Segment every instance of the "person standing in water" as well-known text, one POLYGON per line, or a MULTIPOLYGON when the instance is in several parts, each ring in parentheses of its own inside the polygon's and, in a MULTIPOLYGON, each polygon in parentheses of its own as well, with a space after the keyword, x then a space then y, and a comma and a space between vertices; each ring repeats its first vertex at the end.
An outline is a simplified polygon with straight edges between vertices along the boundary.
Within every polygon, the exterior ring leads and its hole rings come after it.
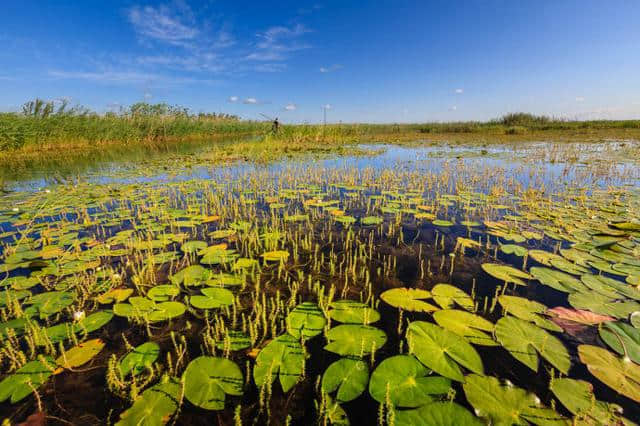
POLYGON ((272 125, 272 131, 274 134, 278 132, 280 124, 279 123, 278 118, 275 118, 272 125))

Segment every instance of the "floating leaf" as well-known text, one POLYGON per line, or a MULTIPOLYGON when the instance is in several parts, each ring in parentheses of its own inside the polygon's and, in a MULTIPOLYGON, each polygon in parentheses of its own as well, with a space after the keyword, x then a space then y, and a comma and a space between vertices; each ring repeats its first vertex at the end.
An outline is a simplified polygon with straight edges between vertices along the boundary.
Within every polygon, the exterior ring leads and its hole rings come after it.
POLYGON ((535 323, 537 326, 553 331, 561 331, 563 330, 552 322, 542 316, 547 310, 547 307, 540 303, 520 297, 507 295, 502 295, 497 299, 505 311, 505 312, 523 320, 535 323))
POLYGON ((289 257, 289 253, 286 251, 280 250, 276 250, 278 251, 274 251, 266 252, 261 255, 265 262, 269 261, 280 262, 285 262, 287 261, 289 257))
POLYGON ((485 272, 494 277, 506 283, 513 283, 519 285, 527 285, 522 279, 532 279, 533 277, 527 273, 523 271, 519 270, 507 265, 485 263, 482 264, 482 268, 485 272))
POLYGON ((214 309, 232 305, 234 300, 234 295, 230 290, 222 288, 209 287, 201 290, 202 295, 194 295, 189 298, 190 304, 194 307, 200 309, 214 309))
POLYGON ((239 367, 230 359, 206 356, 201 356, 191 361, 187 367, 182 377, 184 384, 184 395, 190 402, 199 407, 209 410, 223 410, 225 405, 225 400, 226 394, 238 396, 242 395, 244 382, 242 373, 239 367))
POLYGON ((113 289, 97 297, 96 300, 101 304, 107 304, 124 302, 128 298, 133 294, 133 289, 113 289))
POLYGON ((621 322, 607 322, 601 327, 599 333, 602 340, 612 349, 620 355, 626 356, 638 364, 640 364, 640 330, 627 323, 621 322))
POLYGON ((478 345, 491 346, 499 346, 493 339, 492 335, 485 332, 492 332, 494 328, 494 324, 487 320, 477 315, 465 311, 450 309, 434 312, 433 317, 438 325, 463 337, 471 343, 478 345))
POLYGON ((144 391, 134 402, 130 408, 121 414, 120 420, 115 426, 163 425, 167 423, 176 411, 181 398, 182 388, 181 384, 176 378, 164 378, 161 382, 144 391))
POLYGON ((640 365, 630 362, 618 357, 608 350, 596 346, 586 345, 579 345, 578 352, 581 362, 587 365, 588 371, 605 384, 617 392, 637 402, 640 402, 640 365))
POLYGON ((503 253, 507 254, 511 254, 515 255, 519 257, 524 257, 528 252, 528 250, 524 247, 514 244, 502 244, 504 245, 500 245, 500 249, 503 253))
POLYGON ((576 416, 577 424, 581 424, 580 421, 590 424, 624 424, 629 423, 617 415, 618 407, 612 404, 596 400, 593 390, 593 385, 585 381, 566 378, 552 378, 550 385, 550 389, 560 401, 570 412, 576 416))
POLYGON ((148 369, 157 359, 160 352, 160 348, 158 344, 154 342, 146 342, 136 347, 121 360, 118 366, 120 374, 124 379, 128 374, 137 375, 148 369))
POLYGON ((538 353, 562 373, 567 374, 571 364, 570 358, 567 350, 560 340, 550 334, 546 331, 526 321, 513 317, 507 316, 502 318, 496 323, 495 330, 496 338, 502 345, 506 349, 517 359, 526 365, 534 371, 538 372, 538 353))
POLYGON ((624 301, 620 301, 616 299, 609 298, 594 292, 587 293, 571 293, 568 300, 572 307, 591 311, 598 314, 612 316, 621 319, 627 318, 631 313, 640 310, 640 303, 628 300, 624 301))
POLYGON ((465 408, 460 405, 453 402, 433 402, 416 409, 406 410, 396 410, 394 413, 394 424, 397 426, 480 426, 484 424, 465 408))
POLYGON ((56 364, 67 369, 72 369, 83 365, 99 354, 106 344, 100 339, 94 339, 79 344, 76 346, 65 352, 56 360, 56 364))
POLYGON ((350 300, 339 300, 331 303, 328 315, 332 319, 339 322, 349 324, 369 324, 377 322, 380 318, 380 314, 374 309, 364 303, 350 300))
POLYGON ((159 302, 167 301, 172 299, 180 294, 180 290, 177 286, 173 285, 157 285, 149 290, 147 293, 147 297, 152 300, 159 302))
POLYGON ((387 338, 384 332, 374 327, 365 325, 353 324, 344 324, 332 328, 327 332, 326 337, 329 343, 323 348, 329 351, 344 356, 351 356, 362 357, 370 354, 381 348, 386 342, 387 338))
POLYGON ((464 380, 459 364, 470 370, 479 374, 485 374, 481 358, 474 348, 463 338, 452 332, 430 323, 419 321, 410 322, 407 332, 407 339, 410 353, 414 354, 422 363, 444 377, 459 381, 464 380))
POLYGON ((193 265, 185 268, 174 274, 169 278, 172 283, 177 286, 182 285, 187 286, 185 287, 203 285, 208 279, 212 277, 212 271, 205 268, 200 265, 193 265))
POLYGON ((450 390, 451 380, 438 376, 428 376, 432 372, 412 356, 404 355, 397 355, 386 359, 379 364, 372 374, 369 386, 369 392, 374 399, 383 404, 387 401, 387 395, 392 405, 397 407, 416 408, 434 400, 431 395, 445 394, 450 390))
POLYGON ((380 298, 388 304, 394 307, 413 312, 431 312, 439 309, 435 306, 421 300, 431 297, 430 291, 410 288, 394 288, 381 293, 380 298))
POLYGON ((543 284, 562 292, 571 293, 578 291, 588 291, 588 289, 581 281, 566 273, 548 268, 542 267, 532 267, 530 270, 531 275, 543 284))
POLYGON ((589 311, 577 309, 572 309, 561 307, 556 307, 551 309, 547 310, 547 314, 559 319, 569 320, 578 323, 588 325, 596 325, 608 321, 613 321, 616 319, 609 316, 597 314, 589 311))
POLYGON ((326 323, 326 320, 321 310, 315 303, 309 302, 304 302, 299 305, 290 312, 286 319, 286 324, 288 333, 297 338, 303 337, 306 339, 313 337, 321 333, 326 323))
POLYGON ((369 369, 366 363, 360 360, 355 360, 346 358, 342 358, 330 365, 323 374, 321 387, 323 392, 328 393, 337 392, 336 399, 339 402, 349 402, 359 397, 366 388, 369 380, 369 369))
POLYGON ((439 283, 434 286, 431 290, 431 295, 438 305, 443 309, 449 309, 457 305, 468 311, 473 311, 475 306, 473 299, 469 295, 459 288, 449 284, 439 283))
POLYGON ((465 377, 463 388, 467 400, 475 409, 477 415, 488 420, 489 424, 509 426, 516 424, 525 425, 529 422, 538 425, 568 425, 567 420, 553 410, 540 405, 539 400, 534 394, 529 393, 525 390, 511 385, 502 385, 498 379, 494 377, 473 374, 465 377))
POLYGON ((13 404, 25 398, 41 385, 46 382, 53 372, 54 363, 51 357, 45 357, 41 360, 30 361, 0 382, 0 403, 8 400, 13 404))
POLYGON ((292 336, 286 334, 276 338, 261 350, 256 359, 256 364, 253 371, 254 381, 259 388, 268 382, 271 383, 278 377, 284 393, 288 392, 297 382, 300 378, 304 370, 305 355, 303 348, 297 339, 292 336))

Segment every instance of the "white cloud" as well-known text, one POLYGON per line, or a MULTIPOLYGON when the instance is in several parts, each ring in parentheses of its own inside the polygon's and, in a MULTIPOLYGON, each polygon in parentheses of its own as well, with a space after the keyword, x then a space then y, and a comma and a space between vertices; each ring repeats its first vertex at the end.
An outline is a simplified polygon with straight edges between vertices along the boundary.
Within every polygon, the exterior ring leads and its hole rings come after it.
POLYGON ((578 102, 584 102, 585 100, 585 98, 581 96, 579 96, 575 98, 575 101, 578 102))
POLYGON ((455 106, 452 106, 448 109, 451 111, 455 111, 457 110, 457 106, 453 105, 455 106))
POLYGON ((297 106, 295 104, 291 103, 287 105, 283 108, 287 111, 293 111, 297 109, 297 106))
POLYGON ((266 63, 262 64, 259 64, 255 65, 254 70, 260 72, 264 72, 268 73, 279 72, 283 71, 287 68, 286 64, 280 63, 266 63))
POLYGON ((128 11, 128 18, 137 33, 141 36, 147 38, 178 45, 183 45, 187 42, 194 39, 199 33, 193 18, 193 14, 185 3, 181 8, 171 8, 167 6, 151 7, 153 6, 135 6, 128 11))
POLYGON ((331 109, 332 107, 332 105, 330 104, 325 104, 324 106, 323 104, 323 109, 331 109))
POLYGON ((456 90, 455 88, 455 93, 457 94, 461 94, 465 91, 461 88, 457 88, 456 90))
POLYGON ((253 97, 248 97, 250 98, 246 98, 243 102, 245 104, 258 104, 258 100, 257 99, 253 97))
POLYGON ((131 71, 96 71, 96 72, 51 70, 47 73, 51 78, 61 79, 82 80, 107 84, 146 84, 151 83, 163 85, 211 84, 218 84, 218 80, 194 78, 190 77, 178 77, 169 75, 131 71))
POLYGON ((238 102, 239 98, 238 96, 230 96, 228 100, 229 102, 233 103, 238 102))
POLYGON ((298 38, 311 31, 301 24, 297 24, 292 27, 276 26, 268 28, 265 32, 256 34, 259 40, 256 44, 254 51, 246 56, 246 60, 261 61, 282 61, 287 59, 289 53, 309 48, 309 44, 299 42, 298 38))
POLYGON ((339 70, 343 68, 343 66, 339 64, 335 64, 327 67, 320 67, 319 70, 322 73, 328 73, 333 72, 339 70))

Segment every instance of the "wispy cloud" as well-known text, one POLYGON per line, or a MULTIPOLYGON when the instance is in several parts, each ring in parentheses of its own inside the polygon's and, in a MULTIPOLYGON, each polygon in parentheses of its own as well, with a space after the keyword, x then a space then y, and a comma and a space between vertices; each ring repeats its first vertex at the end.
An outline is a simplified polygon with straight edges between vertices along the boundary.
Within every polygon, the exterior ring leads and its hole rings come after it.
POLYGON ((48 75, 53 78, 60 79, 83 80, 92 82, 108 84, 121 84, 125 85, 136 84, 147 84, 152 83, 158 85, 212 84, 218 84, 218 80, 187 77, 178 77, 169 75, 131 71, 97 71, 97 72, 54 70, 49 70, 48 75))
POLYGON ((343 66, 339 64, 335 64, 327 67, 321 67, 319 68, 319 72, 324 73, 328 73, 333 72, 339 70, 343 68, 343 66))
POLYGON ((287 105, 284 108, 285 111, 294 111, 298 108, 297 107, 295 104, 291 103, 287 105))
POLYGON ((229 102, 231 103, 235 103, 239 101, 239 97, 237 96, 230 96, 228 99, 229 102))
POLYGON ((455 93, 457 94, 461 94, 465 91, 461 88, 457 88, 456 90, 455 88, 455 93))
POLYGON ((132 7, 128 12, 128 18, 137 34, 141 37, 177 45, 182 45, 196 38, 199 32, 195 25, 193 13, 187 4, 182 4, 179 8, 162 5, 157 7, 147 6, 143 7, 139 6, 132 7))
POLYGON ((256 98, 252 97, 248 97, 242 102, 245 104, 251 104, 253 105, 258 104, 258 100, 256 98))
POLYGON ((449 111, 455 111, 457 110, 457 106, 453 105, 455 106, 451 106, 449 109, 449 111))
POLYGON ((289 53, 309 48, 310 45, 300 41, 298 38, 311 31, 301 24, 297 24, 291 27, 279 26, 270 27, 266 31, 257 34, 258 41, 253 52, 246 56, 246 59, 257 61, 283 61, 287 58, 289 53))

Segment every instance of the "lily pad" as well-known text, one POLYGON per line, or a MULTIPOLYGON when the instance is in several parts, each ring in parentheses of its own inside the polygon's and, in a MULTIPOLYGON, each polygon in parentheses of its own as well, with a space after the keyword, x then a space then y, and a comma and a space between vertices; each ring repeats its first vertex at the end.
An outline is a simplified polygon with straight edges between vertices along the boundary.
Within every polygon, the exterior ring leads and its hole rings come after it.
POLYGON ((599 332, 601 339, 612 349, 620 355, 627 357, 637 364, 640 364, 640 330, 627 323, 619 322, 607 322, 602 325, 599 332))
POLYGON ((202 295, 194 295, 189 298, 190 304, 197 309, 216 309, 225 306, 233 305, 234 297, 233 293, 228 289, 213 287, 208 287, 201 290, 202 295))
POLYGON ((465 377, 463 388, 467 400, 475 409, 478 416, 486 419, 492 425, 510 426, 516 424, 525 425, 529 422, 540 426, 555 425, 567 425, 567 419, 551 409, 541 405, 537 396, 513 385, 504 385, 494 377, 473 374, 465 377))
POLYGON ((464 380, 459 364, 468 369, 479 374, 484 374, 484 369, 480 356, 467 340, 454 333, 434 324, 420 321, 414 321, 409 324, 407 331, 407 339, 410 353, 414 354, 423 364, 442 376, 458 381, 464 380))
POLYGON ((494 328, 494 324, 487 320, 475 314, 464 311, 451 309, 434 312, 433 317, 437 324, 446 329, 453 332, 466 339, 471 343, 478 345, 489 346, 500 346, 493 339, 491 333, 494 328))
POLYGON ((119 371, 122 377, 126 377, 128 374, 137 375, 148 369, 157 359, 160 352, 160 348, 158 344, 154 342, 146 342, 136 347, 123 358, 118 365, 119 371))
POLYGON ((115 426, 163 425, 167 423, 171 418, 178 408, 179 403, 182 391, 182 386, 179 380, 165 377, 161 382, 144 391, 134 402, 131 407, 121 414, 120 420, 115 426))
POLYGON ((475 306, 473 299, 469 295, 459 288, 449 284, 443 283, 439 283, 434 286, 431 291, 431 295, 438 305, 443 309, 448 309, 452 308, 456 305, 468 311, 473 311, 475 306))
POLYGON ((82 366, 101 352, 105 345, 105 343, 100 339, 94 339, 79 344, 76 346, 65 352, 56 360, 56 364, 63 368, 70 369, 82 366))
POLYGON ((328 314, 330 318, 336 321, 347 324, 369 324, 377 322, 380 318, 380 314, 376 310, 365 304, 360 302, 349 300, 339 300, 331 303, 328 314))
POLYGON ((369 386, 369 392, 376 401, 384 404, 388 397, 391 403, 396 407, 415 408, 433 401, 432 395, 439 395, 446 394, 450 389, 452 383, 449 379, 439 376, 430 376, 431 371, 412 356, 404 355, 398 355, 386 359, 379 364, 372 374, 369 386))
POLYGON ((305 356, 304 350, 298 340, 292 336, 285 334, 274 339, 261 350, 256 359, 256 364, 253 370, 253 375, 255 383, 259 387, 263 386, 267 381, 271 383, 278 378, 284 392, 288 392, 299 380, 304 370, 305 356))
POLYGON ((330 365, 323 374, 321 386, 324 393, 332 393, 336 392, 336 400, 339 402, 348 402, 353 400, 360 396, 366 388, 369 380, 369 369, 367 364, 360 360, 355 360, 346 358, 342 358, 330 365))
POLYGON ((239 396, 243 394, 243 376, 239 366, 229 359, 206 356, 201 356, 191 361, 183 374, 182 378, 184 382, 184 395, 190 402, 199 407, 209 410, 223 410, 225 407, 225 398, 227 394, 232 395, 239 396))
POLYGON ((523 271, 519 270, 507 265, 485 263, 482 264, 482 268, 485 272, 493 277, 498 279, 506 283, 513 283, 519 285, 527 285, 522 279, 532 279, 533 277, 527 273, 523 271))
POLYGON ((381 293, 380 298, 388 304, 394 307, 413 312, 431 312, 439 309, 435 306, 430 304, 423 301, 423 300, 431 297, 430 291, 411 288, 394 288, 381 293))
POLYGON ((365 325, 353 324, 344 324, 332 328, 327 332, 326 337, 329 343, 323 348, 329 351, 344 356, 349 356, 362 357, 370 354, 381 348, 386 342, 387 338, 384 332, 374 327, 365 325))
POLYGON ((509 351, 513 356, 534 371, 538 372, 538 354, 539 354, 562 373, 567 374, 571 365, 570 357, 566 348, 561 341, 544 330, 526 321, 513 317, 507 316, 500 319, 496 324, 495 331, 496 337, 503 347, 509 351))
POLYGON ((303 337, 306 339, 313 337, 321 333, 326 323, 326 320, 320 308, 314 303, 308 302, 304 302, 292 310, 286 318, 286 324, 288 333, 297 338, 303 337))
POLYGON ((41 360, 30 361, 0 382, 0 402, 8 401, 13 404, 20 401, 32 393, 34 389, 38 389, 52 375, 55 364, 51 357, 45 357, 41 360))
POLYGON ((394 413, 395 426, 482 426, 483 422, 462 406, 453 402, 433 402, 416 409, 406 410, 396 410, 394 413))
POLYGON ((637 402, 640 402, 640 365, 626 361, 606 349, 590 345, 579 345, 578 352, 581 362, 587 365, 588 371, 605 384, 617 392, 637 402))
POLYGON ((526 321, 532 322, 540 327, 553 331, 561 332, 562 329, 542 315, 548 310, 546 306, 540 303, 520 297, 507 295, 501 295, 497 298, 506 313, 526 321))

